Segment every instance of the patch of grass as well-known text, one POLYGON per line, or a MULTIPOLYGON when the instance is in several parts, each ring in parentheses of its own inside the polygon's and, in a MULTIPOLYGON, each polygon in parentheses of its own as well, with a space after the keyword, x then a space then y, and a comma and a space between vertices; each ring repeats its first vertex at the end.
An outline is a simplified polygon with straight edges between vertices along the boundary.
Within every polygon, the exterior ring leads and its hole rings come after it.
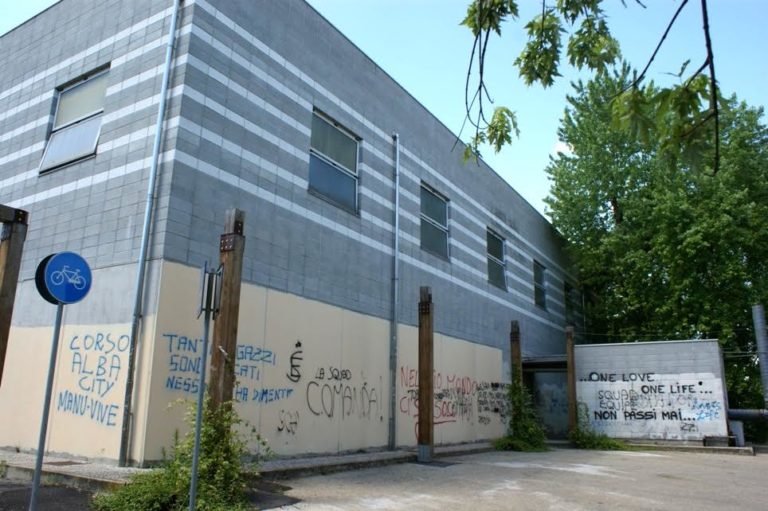
POLYGON ((6 477, 7 471, 7 465, 5 461, 1 460, 0 461, 0 479, 4 479, 6 477))
POLYGON ((604 434, 595 432, 589 428, 582 425, 569 434, 569 439, 574 446, 582 449, 599 450, 629 450, 628 446, 623 442, 609 437, 604 434))
MULTIPOLYGON (((231 404, 227 403, 217 410, 211 410, 206 399, 203 410, 196 504, 196 509, 204 511, 240 511, 248 509, 245 492, 247 471, 243 461, 246 455, 246 440, 233 429, 241 422, 231 404)), ((100 493, 93 498, 93 509, 100 511, 182 511, 188 508, 194 440, 194 427, 183 440, 175 439, 171 458, 161 468, 133 476, 128 484, 109 493, 100 493)), ((187 414, 187 422, 194 426, 195 417, 195 406, 187 414)), ((263 441, 256 435, 260 443, 264 445, 263 441)))
POLYGON ((510 407, 509 434, 493 442, 494 448, 498 450, 507 450, 541 452, 549 450, 546 444, 546 435, 540 418, 536 412, 531 394, 521 382, 515 380, 510 386, 508 392, 508 399, 510 407))

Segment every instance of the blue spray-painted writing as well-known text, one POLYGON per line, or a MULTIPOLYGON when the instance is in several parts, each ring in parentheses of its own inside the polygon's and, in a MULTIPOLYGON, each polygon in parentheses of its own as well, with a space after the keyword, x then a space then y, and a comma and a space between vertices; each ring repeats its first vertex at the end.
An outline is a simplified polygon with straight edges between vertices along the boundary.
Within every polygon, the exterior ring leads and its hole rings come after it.
MULTIPOLYGON (((202 361, 199 353, 202 349, 202 339, 195 338, 175 333, 165 333, 161 336, 167 344, 169 356, 168 361, 168 376, 165 387, 169 390, 191 393, 196 393, 199 386, 199 376, 202 369, 202 361)), ((235 376, 240 379, 260 381, 262 373, 261 365, 276 365, 276 355, 270 350, 265 349, 245 344, 239 344, 236 351, 235 376)))
POLYGON ((291 396, 294 391, 292 388, 254 388, 250 389, 246 387, 238 387, 235 390, 235 399, 240 402, 251 401, 261 403, 269 403, 286 399, 291 396))
POLYGON ((107 426, 116 426, 119 406, 115 404, 108 404, 84 394, 75 393, 65 390, 58 393, 57 407, 56 410, 66 412, 78 416, 84 416, 97 423, 107 426))
POLYGON ((97 334, 75 335, 71 338, 68 346, 71 352, 70 372, 77 376, 77 385, 81 391, 97 395, 102 398, 106 397, 119 379, 122 367, 122 355, 128 348, 130 339, 128 335, 114 335, 110 333, 95 333, 97 334))

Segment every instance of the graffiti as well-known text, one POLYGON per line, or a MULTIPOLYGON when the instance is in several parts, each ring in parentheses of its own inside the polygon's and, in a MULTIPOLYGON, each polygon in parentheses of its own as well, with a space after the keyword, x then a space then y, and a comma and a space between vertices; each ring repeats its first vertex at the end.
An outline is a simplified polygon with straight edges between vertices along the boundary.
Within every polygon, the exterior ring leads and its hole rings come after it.
MULTIPOLYGON (((203 367, 201 355, 203 340, 175 333, 163 333, 161 337, 166 343, 168 350, 168 376, 164 387, 168 390, 194 394, 198 392, 200 376, 203 367)), ((276 366, 277 356, 270 350, 245 344, 238 344, 236 349, 235 376, 240 380, 261 381, 263 366, 276 366)), ((257 389, 240 388, 235 391, 240 392, 238 401, 248 401, 247 397, 256 393, 257 389)), ((210 351, 206 356, 210 357, 210 351)))
POLYGON ((289 380, 294 383, 298 383, 301 378, 301 366, 300 362, 303 361, 303 353, 302 346, 301 342, 297 340, 295 347, 296 348, 290 357, 290 371, 285 375, 289 380))
POLYGON ((376 388, 364 381, 360 386, 349 383, 326 382, 314 380, 308 383, 306 389, 306 400, 309 411, 316 416, 325 416, 330 419, 338 416, 342 418, 355 417, 362 419, 368 419, 380 415, 381 409, 380 399, 376 388))
MULTIPOLYGON (((508 403, 506 397, 508 384, 478 381, 473 378, 456 374, 445 374, 434 370, 433 375, 434 404, 433 409, 433 422, 435 426, 460 422, 477 423, 484 426, 490 425, 494 419, 503 421, 508 415, 508 403)), ((418 423, 419 408, 418 403, 418 370, 405 366, 400 366, 399 388, 402 394, 399 400, 399 413, 413 418, 416 432, 418 423)))
POLYGON ((638 373, 634 372, 626 373, 606 373, 590 372, 586 378, 579 379, 580 381, 599 382, 649 382, 653 382, 656 374, 652 372, 638 373))
POLYGON ((352 379, 352 372, 348 369, 340 369, 329 365, 327 373, 326 374, 325 368, 319 368, 316 373, 314 378, 317 380, 324 380, 322 379, 339 381, 350 380, 352 379))
POLYGON ((722 427, 715 421, 722 421, 724 417, 722 401, 715 396, 722 396, 722 381, 713 375, 700 373, 682 374, 659 374, 652 372, 625 372, 609 373, 591 372, 577 383, 577 391, 579 398, 584 400, 590 411, 586 417, 597 431, 616 436, 681 439, 701 435, 715 434, 722 427), (704 428, 704 423, 711 423, 704 428))
POLYGON ((708 421, 718 419, 721 417, 720 410, 721 412, 722 407, 721 403, 716 401, 704 401, 695 403, 693 407, 696 421, 708 421))
POLYGON ((298 428, 299 418, 299 411, 286 411, 281 409, 279 415, 279 424, 277 428, 277 432, 284 432, 292 435, 296 434, 298 428))
POLYGON ((180 391, 191 394, 197 394, 199 387, 199 377, 184 377, 175 375, 167 376, 165 387, 166 389, 171 390, 180 391))
MULTIPOLYGON (((294 389, 290 388, 262 388, 260 389, 252 389, 249 401, 260 403, 270 403, 287 399, 293 394, 294 389)), ((245 397, 247 398, 248 394, 246 392, 245 397)))
POLYGON ((484 413, 488 412, 496 414, 504 420, 508 415, 509 409, 509 403, 507 398, 508 384, 493 382, 483 382, 478 384, 476 392, 477 406, 478 413, 484 413))
POLYGON ((243 344, 238 344, 236 354, 235 374, 238 378, 255 381, 261 380, 263 366, 276 365, 277 356, 270 350, 243 344))
POLYGON ((197 351, 202 351, 202 339, 194 338, 174 333, 163 333, 161 337, 166 343, 169 355, 168 360, 168 374, 165 384, 165 389, 190 394, 198 394, 202 366, 202 360, 197 351))
POLYGON ((71 338, 68 346, 71 353, 70 370, 77 380, 77 385, 80 391, 96 395, 101 398, 105 398, 112 390, 119 378, 122 368, 122 354, 128 349, 129 341, 129 335, 114 336, 110 333, 95 333, 97 334, 75 335, 71 338))
POLYGON ((237 352, 236 359, 244 361, 255 362, 271 365, 276 365, 277 357, 271 350, 263 349, 262 348, 243 344, 239 344, 237 347, 237 352))
POLYGON ((66 390, 59 393, 58 397, 56 410, 72 414, 78 416, 84 416, 97 423, 108 426, 116 426, 119 408, 117 404, 109 404, 93 398, 87 395, 75 393, 66 390))
POLYGON ((68 367, 73 378, 74 390, 65 389, 57 393, 55 410, 84 418, 105 426, 115 426, 121 406, 108 401, 114 396, 114 389, 122 374, 124 365, 123 357, 129 348, 130 340, 129 335, 98 332, 94 333, 72 335, 67 345, 70 354, 68 367))
POLYGON ((691 433, 699 431, 695 423, 682 423, 680 426, 680 430, 683 432, 691 433))

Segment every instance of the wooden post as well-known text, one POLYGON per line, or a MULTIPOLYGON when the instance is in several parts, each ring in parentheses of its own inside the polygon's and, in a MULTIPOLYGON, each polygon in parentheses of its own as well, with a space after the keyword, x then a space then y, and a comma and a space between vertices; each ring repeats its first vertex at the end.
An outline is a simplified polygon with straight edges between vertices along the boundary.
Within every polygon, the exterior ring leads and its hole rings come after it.
POLYGON ((211 408, 218 409, 223 404, 232 401, 235 381, 235 366, 243 259, 245 240, 243 233, 245 213, 238 209, 229 209, 226 214, 225 231, 220 240, 220 262, 224 268, 221 277, 221 292, 220 311, 215 321, 213 337, 210 386, 211 408))
POLYGON ((433 404, 434 400, 433 377, 434 367, 433 344, 433 307, 431 291, 429 287, 420 287, 420 301, 418 307, 419 318, 418 373, 419 382, 418 391, 418 462, 432 462, 434 441, 433 430, 433 404))
POLYGON ((519 322, 516 320, 511 321, 510 336, 511 360, 512 381, 522 385, 523 383, 523 375, 521 349, 520 335, 519 322))
POLYGON ((576 377, 574 357, 574 329, 571 325, 566 328, 566 344, 567 366, 567 386, 568 408, 568 423, 569 433, 575 432, 578 427, 576 384, 576 377))
POLYGON ((3 370, 8 341, 22 254, 28 223, 28 212, 0 205, 0 221, 2 225, 2 232, 0 236, 0 386, 2 382, 3 370))

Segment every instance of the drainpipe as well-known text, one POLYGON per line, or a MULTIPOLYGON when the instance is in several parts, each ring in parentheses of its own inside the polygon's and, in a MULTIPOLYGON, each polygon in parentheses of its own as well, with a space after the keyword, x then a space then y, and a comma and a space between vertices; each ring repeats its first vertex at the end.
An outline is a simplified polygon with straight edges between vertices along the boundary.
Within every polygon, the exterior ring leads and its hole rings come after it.
POLYGON ((121 440, 118 464, 122 467, 126 465, 130 439, 130 434, 132 418, 131 407, 133 396, 136 347, 142 315, 143 294, 150 236, 150 230, 155 197, 154 193, 158 171, 158 164, 167 100, 167 93, 169 85, 178 14, 180 9, 181 0, 174 0, 174 4, 168 36, 163 74, 150 170, 139 258, 137 264, 137 275, 135 287, 135 302, 129 344, 129 355, 123 413, 121 440))
POLYGON ((764 409, 728 409, 728 418, 732 420, 753 421, 763 420, 768 422, 768 334, 766 330, 765 310, 762 304, 752 305, 752 315, 755 334, 757 352, 759 361, 764 402, 764 409))
POLYGON ((752 310, 753 324, 755 331, 756 344, 759 361, 764 402, 764 408, 768 409, 768 335, 766 331, 766 326, 765 313, 763 305, 753 305, 752 310))
POLYGON ((399 312, 399 260, 400 256, 399 239, 400 222, 399 218, 400 206, 399 199, 400 177, 400 151, 399 136, 396 132, 392 136, 395 147, 394 190, 394 219, 393 254, 392 301, 392 318, 390 328, 390 357, 389 361, 390 377, 390 393, 388 435, 388 447, 393 451, 396 447, 396 417, 397 409, 396 400, 397 355, 399 312))

